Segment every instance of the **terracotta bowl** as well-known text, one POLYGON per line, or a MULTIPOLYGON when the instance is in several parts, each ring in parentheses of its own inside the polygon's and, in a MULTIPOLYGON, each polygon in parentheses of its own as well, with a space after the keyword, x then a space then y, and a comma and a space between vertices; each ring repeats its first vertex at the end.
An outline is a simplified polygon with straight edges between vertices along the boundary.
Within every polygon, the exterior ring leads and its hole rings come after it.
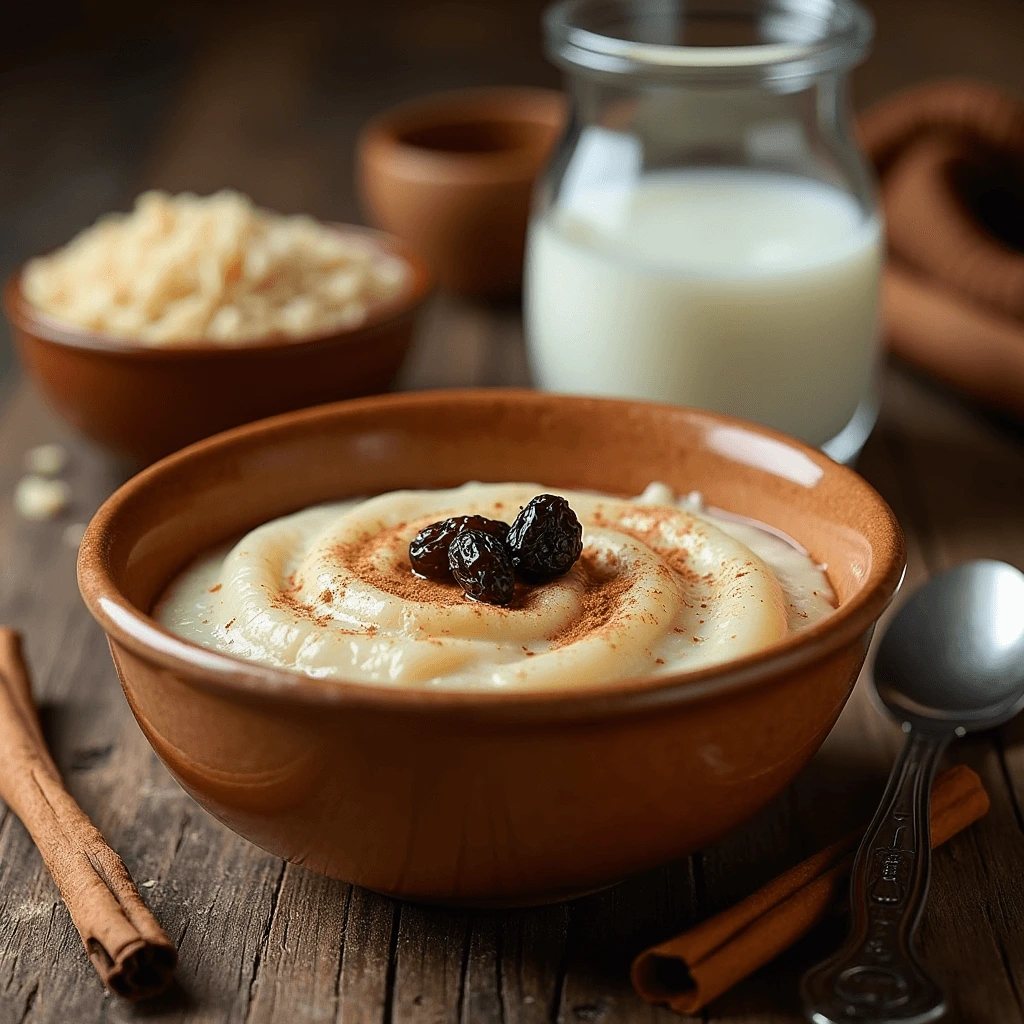
POLYGON ((710 844, 778 795, 817 750, 844 706, 865 656, 874 623, 897 589, 906 562, 903 535, 889 507, 861 477, 794 440, 738 421, 672 406, 497 390, 394 395, 330 405, 253 424, 197 444, 143 471, 113 495, 92 520, 81 547, 78 578, 86 603, 106 632, 127 699, 152 746, 188 792, 229 827, 271 852, 324 873, 406 899, 474 904, 534 904, 590 890, 710 844), (826 564, 841 605, 834 615, 758 655, 696 672, 603 685, 567 678, 564 692, 472 694, 327 681, 243 662, 177 639, 147 614, 171 578, 198 553, 273 518, 318 502, 400 488, 448 487, 470 480, 522 480, 633 496, 657 478, 684 492, 699 488, 713 505, 757 517, 793 536, 826 564))
POLYGON ((87 437, 119 456, 142 465, 219 431, 277 413, 387 389, 399 371, 412 337, 415 318, 429 291, 429 275, 421 260, 396 238, 345 225, 345 231, 370 234, 384 250, 403 257, 413 269, 409 286, 395 300, 378 305, 361 326, 296 339, 276 339, 230 347, 205 341, 158 348, 65 325, 39 312, 22 295, 19 270, 7 281, 2 302, 23 365, 57 412, 87 437))
POLYGON ((459 293, 494 297, 519 291, 533 182, 545 164, 564 122, 564 96, 548 89, 496 88, 449 92, 412 101, 389 110, 370 123, 362 133, 358 148, 358 167, 363 205, 371 221, 403 238, 421 254, 444 288, 459 293))

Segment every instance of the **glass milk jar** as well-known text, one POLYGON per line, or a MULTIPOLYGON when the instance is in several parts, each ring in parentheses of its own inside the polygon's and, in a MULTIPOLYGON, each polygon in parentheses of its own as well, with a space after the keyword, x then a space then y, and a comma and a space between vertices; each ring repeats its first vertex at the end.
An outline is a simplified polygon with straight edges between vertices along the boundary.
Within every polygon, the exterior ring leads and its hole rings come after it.
POLYGON ((626 396, 697 406, 747 418, 795 435, 845 462, 855 457, 874 424, 878 297, 883 244, 872 174, 853 137, 846 73, 864 56, 872 35, 871 17, 852 0, 566 0, 547 11, 545 24, 548 52, 567 72, 571 118, 538 189, 529 234, 524 293, 530 361, 536 382, 545 389, 582 394, 626 396))

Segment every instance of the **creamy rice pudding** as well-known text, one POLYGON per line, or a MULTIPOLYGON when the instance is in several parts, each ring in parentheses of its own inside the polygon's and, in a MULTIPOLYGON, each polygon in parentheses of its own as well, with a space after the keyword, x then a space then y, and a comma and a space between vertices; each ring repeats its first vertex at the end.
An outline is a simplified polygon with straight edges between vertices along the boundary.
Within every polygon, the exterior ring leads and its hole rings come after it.
POLYGON ((703 508, 695 495, 680 500, 663 484, 653 484, 635 500, 561 490, 583 525, 583 554, 566 575, 538 587, 517 583, 513 601, 505 607, 467 601, 458 584, 417 578, 409 568, 408 543, 426 525, 451 516, 478 514, 512 523, 521 507, 546 489, 535 484, 470 484, 451 490, 390 492, 373 498, 320 505, 263 524, 235 543, 202 556, 172 582, 153 613, 161 624, 184 639, 245 659, 318 677, 382 684, 470 689, 547 689, 707 667, 759 651, 830 614, 836 603, 824 569, 790 541, 760 524, 703 508))

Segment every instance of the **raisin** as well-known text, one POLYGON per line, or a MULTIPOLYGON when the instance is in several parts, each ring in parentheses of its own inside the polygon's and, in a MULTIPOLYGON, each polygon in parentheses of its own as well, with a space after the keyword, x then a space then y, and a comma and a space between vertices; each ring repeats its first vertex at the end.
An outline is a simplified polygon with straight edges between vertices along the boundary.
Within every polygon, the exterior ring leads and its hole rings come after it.
POLYGON ((450 520, 432 523, 419 532, 409 545, 409 559, 413 573, 421 577, 433 579, 450 579, 450 571, 448 565, 448 553, 451 542, 457 532, 450 520))
POLYGON ((463 521, 459 532, 469 529, 478 530, 494 536, 504 544, 506 543, 510 527, 507 523, 477 515, 457 517, 463 521))
POLYGON ((582 553, 582 526, 565 498, 549 494, 543 494, 534 498, 520 512, 511 526, 507 541, 516 575, 528 583, 539 584, 566 574, 582 553))
POLYGON ((409 557, 412 570, 417 576, 439 580, 451 579, 451 573, 448 562, 448 554, 451 543, 458 534, 467 529, 480 530, 494 536, 504 543, 509 531, 509 524, 477 515, 455 517, 431 524, 420 531, 409 545, 409 557))
POLYGON ((469 529, 459 533, 451 543, 449 553, 449 566, 456 581, 469 599, 499 605, 506 605, 512 601, 514 594, 515 578, 510 556, 504 542, 494 535, 481 530, 469 529))

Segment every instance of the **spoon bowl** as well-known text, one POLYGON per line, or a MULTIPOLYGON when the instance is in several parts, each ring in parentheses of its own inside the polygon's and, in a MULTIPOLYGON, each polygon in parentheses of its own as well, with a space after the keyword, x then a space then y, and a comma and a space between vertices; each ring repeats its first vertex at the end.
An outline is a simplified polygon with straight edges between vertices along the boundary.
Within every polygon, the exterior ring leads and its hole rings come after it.
POLYGON ((946 571, 912 596, 897 615, 880 643, 874 665, 874 683, 879 696, 892 715, 917 727, 961 734, 983 728, 992 728, 1012 718, 1024 705, 1024 574, 1009 564, 992 560, 976 560, 946 571))

